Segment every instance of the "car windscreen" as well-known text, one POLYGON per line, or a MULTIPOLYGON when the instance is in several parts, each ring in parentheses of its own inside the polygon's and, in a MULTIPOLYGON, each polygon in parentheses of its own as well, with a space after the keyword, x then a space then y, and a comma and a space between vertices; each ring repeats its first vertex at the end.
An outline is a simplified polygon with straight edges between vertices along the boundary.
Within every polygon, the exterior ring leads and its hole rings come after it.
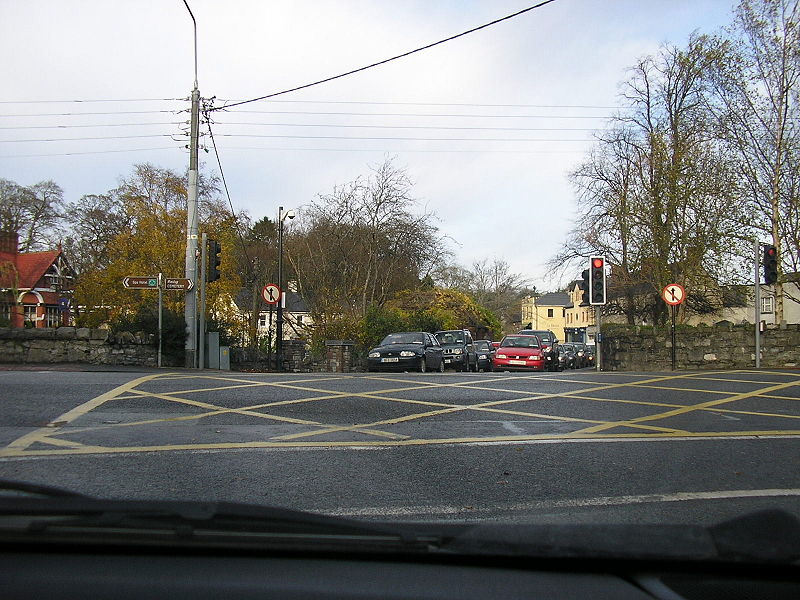
POLYGON ((420 333, 399 333, 395 334, 389 334, 382 340, 381 345, 404 344, 424 344, 424 336, 420 333))
POLYGON ((436 334, 437 339, 439 340, 440 344, 464 344, 464 336, 463 332, 457 331, 449 331, 447 332, 440 332, 436 334))
POLYGON ((520 336, 507 336, 500 345, 503 347, 512 347, 535 348, 539 347, 538 339, 536 336, 522 335, 520 336))

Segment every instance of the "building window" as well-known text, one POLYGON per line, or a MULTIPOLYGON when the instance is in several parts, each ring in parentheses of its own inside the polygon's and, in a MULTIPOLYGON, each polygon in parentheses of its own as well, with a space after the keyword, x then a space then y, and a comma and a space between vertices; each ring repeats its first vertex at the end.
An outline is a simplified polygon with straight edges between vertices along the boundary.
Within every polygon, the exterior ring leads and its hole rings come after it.
POLYGON ((24 305, 24 320, 27 327, 35 327, 37 314, 36 313, 37 305, 24 305))
POLYGON ((297 325, 302 325, 303 323, 303 315, 299 315, 296 317, 296 321, 297 325))
POLYGON ((46 307, 45 320, 45 326, 47 327, 56 328, 61 326, 61 314, 58 307, 50 306, 46 307))
POLYGON ((547 309, 547 317, 549 318, 553 318, 554 314, 554 310, 551 308, 552 309, 547 309))
POLYGON ((774 308, 774 297, 770 296, 766 296, 761 298, 761 314, 773 314, 775 309, 774 308))
POLYGON ((267 315, 263 313, 259 315, 259 327, 262 328, 266 328, 267 326, 267 322, 268 318, 267 315))

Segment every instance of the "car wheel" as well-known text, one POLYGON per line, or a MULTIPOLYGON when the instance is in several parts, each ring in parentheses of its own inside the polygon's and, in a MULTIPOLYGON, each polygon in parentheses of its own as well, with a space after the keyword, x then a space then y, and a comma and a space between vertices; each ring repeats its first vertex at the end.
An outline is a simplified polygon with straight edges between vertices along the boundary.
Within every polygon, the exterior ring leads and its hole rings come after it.
POLYGON ((420 360, 419 371, 424 374, 427 370, 426 357, 423 355, 420 360))

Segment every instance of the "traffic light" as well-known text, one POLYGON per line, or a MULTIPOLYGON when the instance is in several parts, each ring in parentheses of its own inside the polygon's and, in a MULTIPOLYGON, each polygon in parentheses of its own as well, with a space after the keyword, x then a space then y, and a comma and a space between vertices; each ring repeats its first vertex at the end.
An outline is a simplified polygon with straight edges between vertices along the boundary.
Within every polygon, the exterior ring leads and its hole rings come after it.
POLYGON ((778 279, 778 259, 776 246, 770 245, 765 245, 763 249, 763 257, 762 262, 764 270, 764 281, 766 285, 775 284, 778 279))
POLYGON ((589 304, 594 305, 602 305, 606 304, 606 286, 605 263, 604 257, 598 256, 590 256, 589 281, 589 304))
POLYGON ((221 245, 215 240, 208 240, 208 267, 206 281, 211 282, 218 280, 220 277, 220 273, 219 269, 221 261, 220 257, 221 249, 221 245))
POLYGON ((582 271, 582 281, 579 285, 579 287, 582 291, 581 304, 589 304, 589 269, 582 271))

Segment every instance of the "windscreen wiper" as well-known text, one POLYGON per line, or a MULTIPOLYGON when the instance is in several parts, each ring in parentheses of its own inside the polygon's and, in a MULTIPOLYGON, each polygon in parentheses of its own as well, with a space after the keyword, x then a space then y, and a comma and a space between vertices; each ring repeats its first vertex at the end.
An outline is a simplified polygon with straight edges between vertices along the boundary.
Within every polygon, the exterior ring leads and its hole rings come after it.
POLYGON ((0 492, 4 491, 9 492, 16 492, 56 498, 57 497, 64 497, 87 498, 88 496, 73 491, 58 487, 19 481, 4 479, 0 479, 0 492))
POLYGON ((438 535, 420 534, 415 527, 355 520, 290 509, 223 502, 128 500, 107 500, 74 494, 57 492, 46 497, 0 497, 0 539, 22 541, 43 540, 76 543, 98 543, 114 541, 127 544, 186 544, 238 546, 281 547, 348 550, 358 549, 424 552, 441 545, 442 541, 438 535))

